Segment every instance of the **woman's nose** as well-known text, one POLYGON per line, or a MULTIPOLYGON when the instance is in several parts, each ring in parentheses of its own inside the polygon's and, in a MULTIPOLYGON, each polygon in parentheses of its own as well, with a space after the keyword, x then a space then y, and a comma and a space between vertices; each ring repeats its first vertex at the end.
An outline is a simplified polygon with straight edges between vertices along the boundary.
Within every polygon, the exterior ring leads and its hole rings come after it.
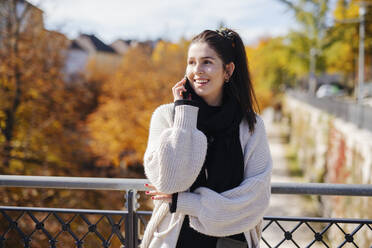
POLYGON ((204 70, 201 64, 196 64, 196 66, 194 68, 194 73, 197 74, 201 74, 205 71, 204 70))

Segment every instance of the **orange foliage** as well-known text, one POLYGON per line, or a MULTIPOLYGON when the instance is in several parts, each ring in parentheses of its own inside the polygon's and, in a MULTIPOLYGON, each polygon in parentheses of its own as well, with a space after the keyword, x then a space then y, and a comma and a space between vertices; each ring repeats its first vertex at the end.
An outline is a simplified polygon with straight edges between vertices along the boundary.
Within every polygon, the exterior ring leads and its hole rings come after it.
POLYGON ((133 48, 128 51, 120 68, 107 83, 103 86, 103 95, 100 99, 100 105, 96 112, 90 115, 87 124, 91 137, 90 146, 92 150, 99 158, 99 164, 104 165, 115 164, 113 165, 141 163, 146 146, 150 119, 153 111, 159 105, 172 101, 171 87, 183 77, 185 65, 187 46, 186 42, 175 44, 164 42, 159 42, 150 56, 142 47, 133 48))
POLYGON ((281 91, 280 86, 290 83, 290 74, 287 49, 283 43, 283 38, 279 37, 277 38, 265 37, 260 39, 256 46, 247 46, 246 51, 248 58, 251 75, 257 98, 261 110, 273 105, 279 100, 280 96, 279 92, 281 91))
POLYGON ((83 128, 80 129, 87 113, 91 112, 94 107, 94 91, 85 85, 72 82, 67 85, 64 81, 63 69, 65 64, 65 52, 69 42, 66 37, 60 33, 45 30, 43 26, 42 12, 25 1, 12 0, 0 4, 0 22, 6 24, 0 27, 0 142, 0 170, 1 174, 48 175, 72 175, 79 170, 77 166, 90 163, 92 159, 86 147, 87 140, 83 128), (25 4, 24 14, 17 18, 15 9, 18 4, 25 4))

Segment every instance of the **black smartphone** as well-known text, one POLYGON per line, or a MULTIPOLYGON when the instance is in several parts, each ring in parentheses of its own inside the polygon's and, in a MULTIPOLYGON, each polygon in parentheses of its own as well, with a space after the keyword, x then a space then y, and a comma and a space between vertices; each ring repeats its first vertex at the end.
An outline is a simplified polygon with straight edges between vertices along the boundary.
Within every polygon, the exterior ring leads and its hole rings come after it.
POLYGON ((184 86, 186 90, 187 91, 182 92, 183 99, 188 99, 190 94, 191 88, 190 82, 189 81, 187 77, 184 78, 186 78, 186 82, 184 86))

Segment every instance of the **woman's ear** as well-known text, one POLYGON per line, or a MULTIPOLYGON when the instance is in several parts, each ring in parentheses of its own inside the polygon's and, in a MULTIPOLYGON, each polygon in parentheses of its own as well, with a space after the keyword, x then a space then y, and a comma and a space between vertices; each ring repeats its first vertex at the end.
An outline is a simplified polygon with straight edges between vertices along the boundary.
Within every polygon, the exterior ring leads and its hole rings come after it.
POLYGON ((234 63, 232 62, 230 62, 230 63, 226 65, 225 69, 226 69, 225 71, 227 75, 226 74, 227 78, 225 79, 229 79, 232 75, 234 71, 235 67, 234 63))

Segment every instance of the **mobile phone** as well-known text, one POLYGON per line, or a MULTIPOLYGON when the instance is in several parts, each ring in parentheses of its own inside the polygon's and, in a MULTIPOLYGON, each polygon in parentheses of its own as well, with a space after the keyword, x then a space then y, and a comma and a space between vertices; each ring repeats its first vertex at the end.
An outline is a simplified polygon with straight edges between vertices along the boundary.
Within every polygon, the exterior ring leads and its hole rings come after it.
POLYGON ((185 75, 186 81, 186 82, 184 86, 186 90, 185 92, 182 92, 183 99, 188 99, 190 94, 191 94, 191 86, 189 81, 187 77, 185 75))

